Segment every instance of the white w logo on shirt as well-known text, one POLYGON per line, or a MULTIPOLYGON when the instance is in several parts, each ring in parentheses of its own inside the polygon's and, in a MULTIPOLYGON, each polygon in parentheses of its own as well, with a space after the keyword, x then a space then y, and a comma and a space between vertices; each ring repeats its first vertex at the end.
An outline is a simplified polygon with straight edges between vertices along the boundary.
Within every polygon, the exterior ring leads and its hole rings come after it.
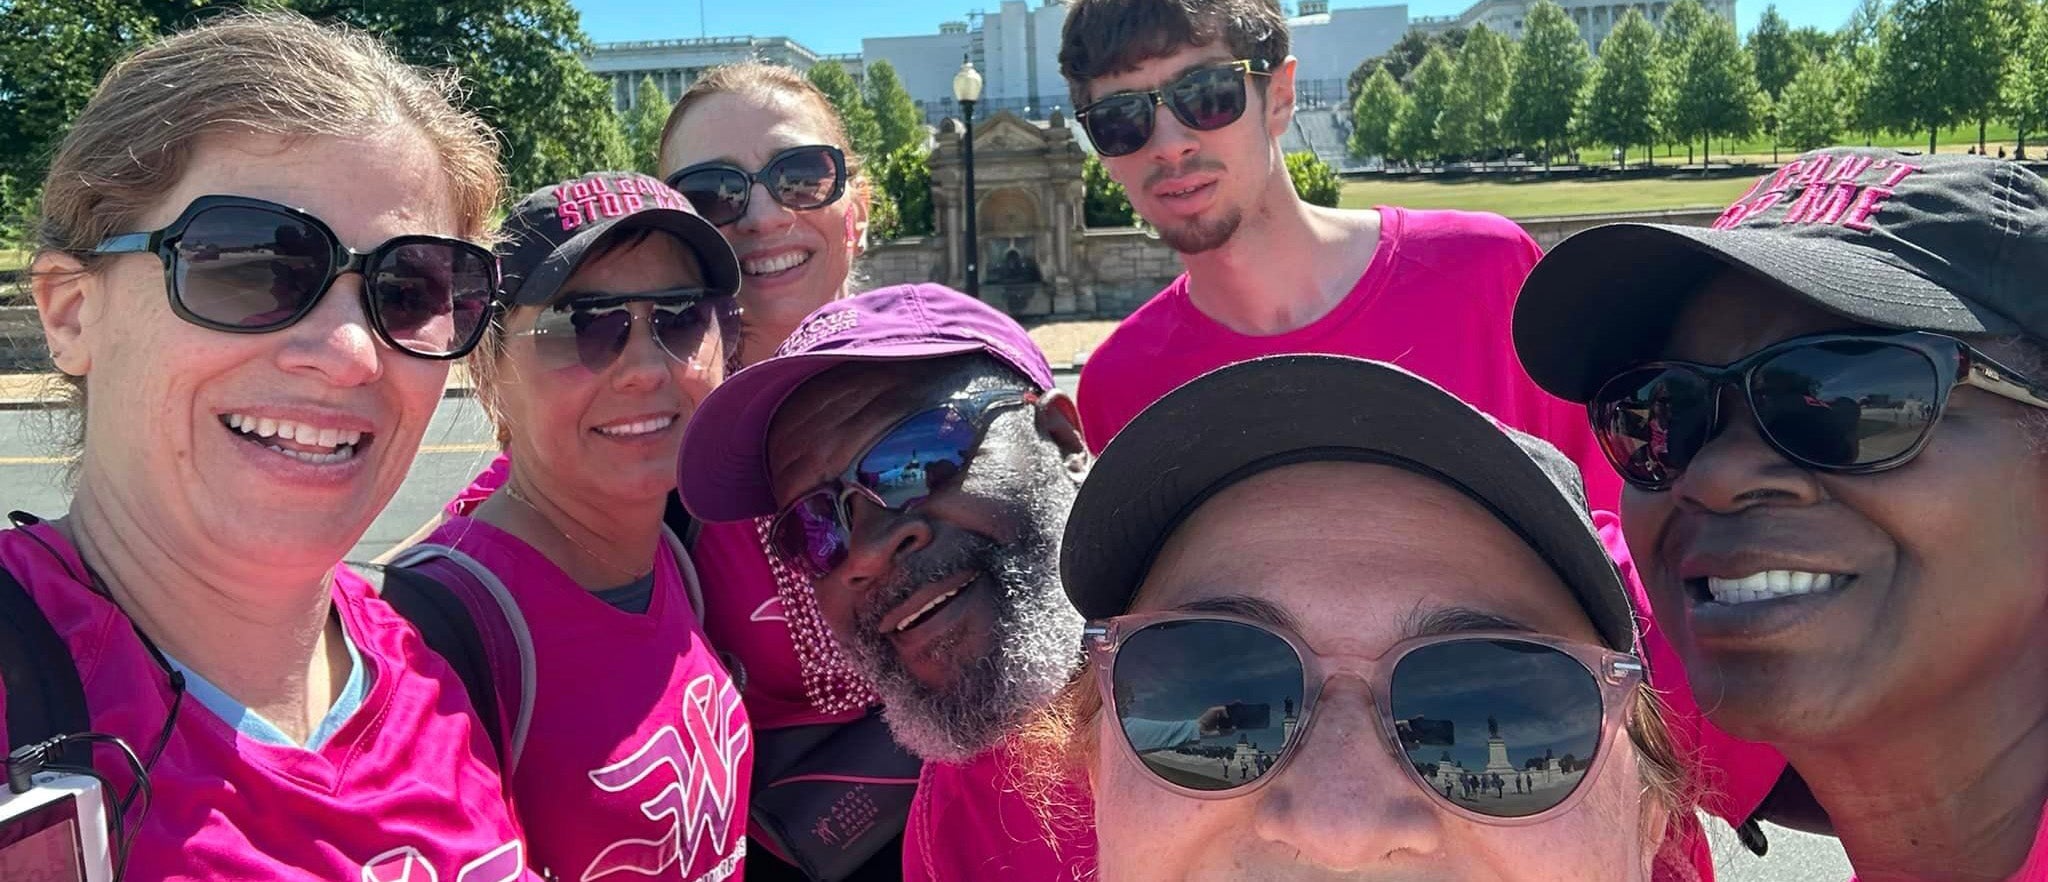
POLYGON ((620 792, 636 786, 658 771, 662 772, 660 791, 640 805, 647 819, 668 824, 667 834, 655 839, 623 839, 604 848, 580 877, 585 882, 619 871, 656 876, 674 864, 686 873, 696 862, 700 840, 707 841, 713 854, 722 853, 736 817, 738 767, 750 746, 750 730, 736 722, 741 697, 729 681, 718 685, 710 674, 693 680, 683 692, 681 733, 673 726, 664 726, 627 759, 588 774, 595 784, 608 792, 620 792))

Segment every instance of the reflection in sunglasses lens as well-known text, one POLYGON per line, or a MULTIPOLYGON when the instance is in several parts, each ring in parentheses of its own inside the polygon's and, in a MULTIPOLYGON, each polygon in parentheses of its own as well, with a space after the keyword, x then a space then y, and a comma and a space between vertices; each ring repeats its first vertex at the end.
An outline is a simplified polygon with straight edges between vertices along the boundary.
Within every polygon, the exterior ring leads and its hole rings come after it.
POLYGON ((746 210, 750 185, 744 176, 731 169, 710 168, 690 173, 676 181, 675 186, 705 220, 715 225, 723 225, 738 220, 746 210))
POLYGON ((770 546, 784 563, 813 578, 819 578, 839 566, 847 554, 849 538, 843 532, 838 523, 835 500, 829 490, 820 489, 806 496, 775 521, 770 530, 770 546))
POLYGON ((1196 72, 1178 83, 1171 94, 1176 106, 1193 127, 1202 130, 1214 130, 1229 125, 1240 117, 1244 109, 1243 75, 1237 69, 1228 68, 1196 72))
POLYGON ((1609 457, 1623 473, 1638 481, 1661 485, 1675 479, 1711 435, 1714 407, 1709 398, 1708 380, 1690 369, 1674 368, 1646 368, 1616 378, 1602 389, 1593 411, 1594 430, 1609 457))
POLYGON ((777 194, 777 201, 793 210, 815 209, 830 203, 838 184, 840 171, 831 154, 821 149, 791 153, 778 160, 766 176, 769 180, 771 190, 777 194))
POLYGON ((1239 623, 1216 621, 1179 621, 1150 625, 1124 638, 1117 649, 1113 681, 1115 714, 1131 747, 1148 769, 1168 781, 1194 790, 1217 791, 1243 786, 1268 773, 1293 735, 1303 691, 1303 664, 1289 644, 1269 631, 1239 623))
POLYGON ((1127 95, 1109 98, 1090 109, 1087 124, 1090 135, 1100 153, 1110 156, 1128 155, 1142 148, 1152 133, 1153 105, 1149 97, 1140 95, 1127 95))
POLYGON ((1753 373, 1751 394, 1760 422, 1773 440, 1803 459, 1825 466, 1851 466, 1878 463, 1903 455, 1917 443, 1933 419, 1940 378, 1933 364, 1917 351, 1881 342, 1844 340, 1792 348, 1769 359, 1753 373))
POLYGON ((1599 685, 1590 672, 1573 657, 1547 646, 1511 640, 1473 639, 1427 645, 1409 653, 1397 663, 1387 699, 1398 739, 1414 770, 1440 799, 1478 813, 1505 819, 1542 813, 1564 801, 1580 785, 1600 746, 1603 710, 1599 685))
POLYGON ((314 227, 277 212, 250 206, 225 206, 205 210, 191 219, 176 244, 177 292, 182 306, 200 318, 226 326, 253 329, 277 327, 293 319, 319 293, 329 271, 334 245, 314 227))
POLYGON ((862 460, 857 476, 861 483, 882 498, 890 508, 901 509, 917 503, 949 485, 964 469, 977 441, 975 425, 950 406, 918 413, 880 439, 862 460))

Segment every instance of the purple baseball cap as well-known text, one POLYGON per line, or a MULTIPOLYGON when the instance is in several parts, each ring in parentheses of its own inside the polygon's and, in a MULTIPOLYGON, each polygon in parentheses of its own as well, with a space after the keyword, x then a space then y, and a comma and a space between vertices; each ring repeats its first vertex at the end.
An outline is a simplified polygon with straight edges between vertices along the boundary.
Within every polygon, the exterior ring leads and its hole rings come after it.
POLYGON ((802 384, 834 366, 853 361, 920 360, 982 351, 1019 372, 1042 392, 1055 387, 1050 365, 1024 329, 1013 319, 985 303, 939 284, 891 286, 827 304, 810 315, 770 358, 738 372, 707 396, 690 420, 679 454, 677 489, 692 515, 707 522, 727 522, 768 515, 777 511, 766 460, 767 435, 777 410, 802 384))

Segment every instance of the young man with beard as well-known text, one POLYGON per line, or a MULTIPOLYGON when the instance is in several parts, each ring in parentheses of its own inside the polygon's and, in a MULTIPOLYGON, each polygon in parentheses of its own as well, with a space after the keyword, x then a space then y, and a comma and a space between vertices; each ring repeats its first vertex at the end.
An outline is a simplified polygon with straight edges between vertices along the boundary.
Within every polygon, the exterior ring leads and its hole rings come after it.
POLYGON ((1127 189, 1133 207, 1182 258, 1187 272, 1126 319, 1087 362, 1077 391, 1084 425, 1096 451, 1151 402, 1215 367, 1262 355, 1295 352, 1346 355, 1388 361, 1420 374, 1505 423, 1551 442, 1580 465, 1595 509, 1613 509, 1621 483, 1595 446, 1582 411, 1541 391, 1523 373, 1509 340, 1514 294, 1541 251, 1521 229, 1495 214, 1400 209, 1344 210, 1310 206, 1296 195, 1279 142, 1293 120, 1296 70, 1284 17, 1276 0, 1071 0, 1059 58, 1081 123, 1112 177, 1127 189))
POLYGON ((827 305, 807 319, 772 358, 736 375, 704 400, 683 442, 678 481, 685 504, 700 519, 716 522, 771 516, 770 555, 813 581, 824 623, 883 700, 885 718, 897 742, 926 760, 903 841, 906 880, 1056 880, 1080 878, 1093 864, 1092 830, 1048 832, 1014 774, 1009 737, 1046 705, 1078 668, 1082 620, 1065 599, 1057 575, 1060 536, 1089 461, 1072 399, 1056 389, 1046 360, 1019 325, 991 307, 939 285, 891 287, 827 305))

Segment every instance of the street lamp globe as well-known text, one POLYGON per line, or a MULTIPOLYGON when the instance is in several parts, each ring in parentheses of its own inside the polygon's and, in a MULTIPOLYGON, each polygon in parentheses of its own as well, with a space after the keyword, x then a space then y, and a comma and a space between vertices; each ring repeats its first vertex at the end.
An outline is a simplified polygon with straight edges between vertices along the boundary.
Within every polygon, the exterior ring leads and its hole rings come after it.
POLYGON ((958 101, 966 103, 979 101, 983 86, 983 77, 973 66, 970 58, 963 58, 963 65, 953 80, 953 93, 958 101))

